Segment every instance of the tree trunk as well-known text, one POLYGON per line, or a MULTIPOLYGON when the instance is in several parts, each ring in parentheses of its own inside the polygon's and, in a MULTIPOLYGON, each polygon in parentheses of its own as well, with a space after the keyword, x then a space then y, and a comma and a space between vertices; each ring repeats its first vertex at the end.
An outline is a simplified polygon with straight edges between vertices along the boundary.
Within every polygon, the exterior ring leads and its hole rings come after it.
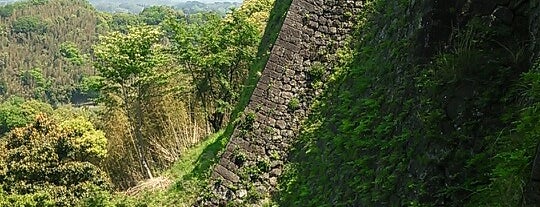
POLYGON ((129 94, 126 88, 122 88, 124 103, 124 110, 128 118, 130 129, 130 133, 129 135, 135 151, 138 157, 139 164, 141 168, 141 172, 145 174, 146 178, 150 179, 154 178, 146 159, 145 152, 143 144, 144 142, 144 138, 141 131, 142 125, 142 112, 140 106, 140 101, 137 97, 135 107, 132 101, 130 105, 129 94), (135 109, 135 113, 132 113, 132 109, 135 109), (135 139, 133 139, 133 134, 135 135, 135 139))
POLYGON ((136 139, 138 143, 139 152, 139 156, 141 164, 146 174, 147 178, 152 179, 153 175, 148 164, 147 158, 146 155, 146 151, 145 149, 147 148, 142 131, 143 121, 143 117, 142 106, 140 98, 136 98, 135 109, 135 113, 132 115, 135 115, 135 131, 136 139))

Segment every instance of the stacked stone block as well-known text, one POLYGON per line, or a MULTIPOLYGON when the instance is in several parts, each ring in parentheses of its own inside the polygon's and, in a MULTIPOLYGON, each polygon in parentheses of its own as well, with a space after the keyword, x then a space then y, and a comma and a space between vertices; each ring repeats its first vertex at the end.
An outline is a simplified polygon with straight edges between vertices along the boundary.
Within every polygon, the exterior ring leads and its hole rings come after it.
POLYGON ((213 191, 215 198, 208 201, 202 205, 222 205, 230 202, 243 203, 258 203, 257 199, 269 196, 275 189, 278 177, 282 174, 288 151, 299 131, 301 121, 305 119, 309 111, 309 107, 316 94, 316 90, 312 88, 309 72, 314 64, 322 65, 328 73, 332 71, 336 51, 340 48, 346 46, 346 40, 350 33, 354 24, 355 15, 362 6, 363 1, 341 0, 293 0, 264 70, 240 121, 237 126, 219 162, 213 170, 213 191))

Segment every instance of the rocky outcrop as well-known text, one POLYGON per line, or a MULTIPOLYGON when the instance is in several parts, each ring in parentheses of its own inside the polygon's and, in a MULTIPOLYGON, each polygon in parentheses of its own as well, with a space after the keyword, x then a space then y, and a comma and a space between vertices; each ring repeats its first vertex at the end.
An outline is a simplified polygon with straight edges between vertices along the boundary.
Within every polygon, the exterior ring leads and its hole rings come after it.
POLYGON ((321 77, 321 73, 327 73, 332 69, 336 51, 346 45, 346 40, 354 24, 353 20, 357 11, 362 7, 362 1, 342 0, 293 0, 277 40, 273 47, 270 57, 241 120, 238 124, 219 162, 213 170, 213 192, 215 197, 203 205, 216 205, 230 202, 243 203, 257 203, 260 198, 266 197, 275 190, 277 179, 283 171, 283 166, 291 142, 298 132, 301 121, 305 118, 308 112, 308 107, 316 94, 316 90, 312 87, 312 83, 321 77))

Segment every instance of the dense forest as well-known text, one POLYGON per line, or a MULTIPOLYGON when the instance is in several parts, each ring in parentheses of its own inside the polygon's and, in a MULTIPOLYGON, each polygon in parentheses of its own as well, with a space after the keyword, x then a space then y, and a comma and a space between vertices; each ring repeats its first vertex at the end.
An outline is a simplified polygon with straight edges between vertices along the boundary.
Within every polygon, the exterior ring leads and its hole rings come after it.
POLYGON ((540 2, 532 0, 460 0, 456 1, 396 0, 299 0, 191 1, 169 0, 142 1, 60 0, 0 0, 0 206, 117 206, 472 206, 537 206, 540 201, 540 116, 538 112, 540 80, 538 57, 540 2))
POLYGON ((170 186, 171 180, 160 175, 173 165, 193 146, 210 134, 218 131, 227 124, 232 108, 237 102, 250 66, 255 57, 272 3, 271 1, 247 1, 240 8, 228 11, 228 16, 215 12, 198 12, 187 14, 168 6, 149 6, 137 14, 99 12, 86 1, 60 0, 22 1, 0 7, 0 68, 1 86, 0 121, 2 138, 0 142, 0 206, 73 206, 132 205, 133 199, 113 196, 113 192, 131 189, 146 180, 156 180, 170 186))

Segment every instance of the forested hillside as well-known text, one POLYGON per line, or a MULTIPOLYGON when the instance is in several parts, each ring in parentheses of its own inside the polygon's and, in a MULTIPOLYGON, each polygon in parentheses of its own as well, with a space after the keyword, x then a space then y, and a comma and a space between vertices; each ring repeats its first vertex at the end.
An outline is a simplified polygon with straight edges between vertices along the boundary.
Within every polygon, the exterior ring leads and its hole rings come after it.
POLYGON ((84 1, 28 1, 0 7, 0 66, 1 70, 0 75, 2 82, 1 93, 6 97, 14 95, 37 99, 55 104, 62 103, 86 101, 80 96, 81 92, 79 85, 83 79, 94 74, 94 70, 90 61, 90 55, 91 47, 96 41, 99 33, 104 33, 105 29, 100 24, 106 24, 95 10, 84 1))
MULTIPOLYGON (((0 7, 0 50, 0 63, 2 84, 0 88, 0 92, 7 97, 14 95, 41 100, 55 105, 68 103, 81 104, 90 102, 92 98, 96 98, 94 91, 89 90, 88 85, 97 74, 92 64, 92 47, 97 41, 99 35, 115 30, 125 30, 129 26, 149 24, 156 25, 162 22, 169 15, 177 17, 184 17, 185 13, 177 11, 170 7, 160 6, 148 7, 139 14, 114 14, 100 13, 85 1, 43 1, 24 1, 0 7)), ((204 9, 190 12, 196 13, 208 10, 204 9)))
MULTIPOLYGON (((2 94, 0 108, 0 206, 112 206, 155 205, 179 206, 175 197, 182 196, 182 205, 192 205, 206 183, 203 179, 195 185, 196 189, 184 192, 171 191, 172 198, 141 199, 139 195, 156 190, 172 189, 179 175, 171 174, 169 168, 194 156, 190 149, 212 133, 216 133, 229 122, 232 110, 238 101, 264 31, 272 1, 246 1, 239 9, 228 11, 227 16, 214 12, 198 12, 187 14, 166 6, 148 7, 138 14, 114 14, 98 12, 87 1, 45 0, 41 1, 22 1, 0 7, 1 39, 1 72, 2 94)), ((209 170, 210 161, 199 160, 206 163, 206 171, 209 170)), ((211 144, 216 138, 202 143, 211 144)))
MULTIPOLYGON (((538 108, 540 80, 538 59, 540 2, 535 0, 466 0, 453 1, 407 0, 324 0, 246 0, 239 6, 233 3, 158 1, 116 1, 109 11, 122 7, 131 13, 103 13, 84 0, 28 0, 0 6, 0 206, 358 206, 537 206, 540 201, 540 137, 538 108), (222 10, 232 5, 238 9, 222 10)), ((108 5, 113 1, 99 1, 108 5)))

